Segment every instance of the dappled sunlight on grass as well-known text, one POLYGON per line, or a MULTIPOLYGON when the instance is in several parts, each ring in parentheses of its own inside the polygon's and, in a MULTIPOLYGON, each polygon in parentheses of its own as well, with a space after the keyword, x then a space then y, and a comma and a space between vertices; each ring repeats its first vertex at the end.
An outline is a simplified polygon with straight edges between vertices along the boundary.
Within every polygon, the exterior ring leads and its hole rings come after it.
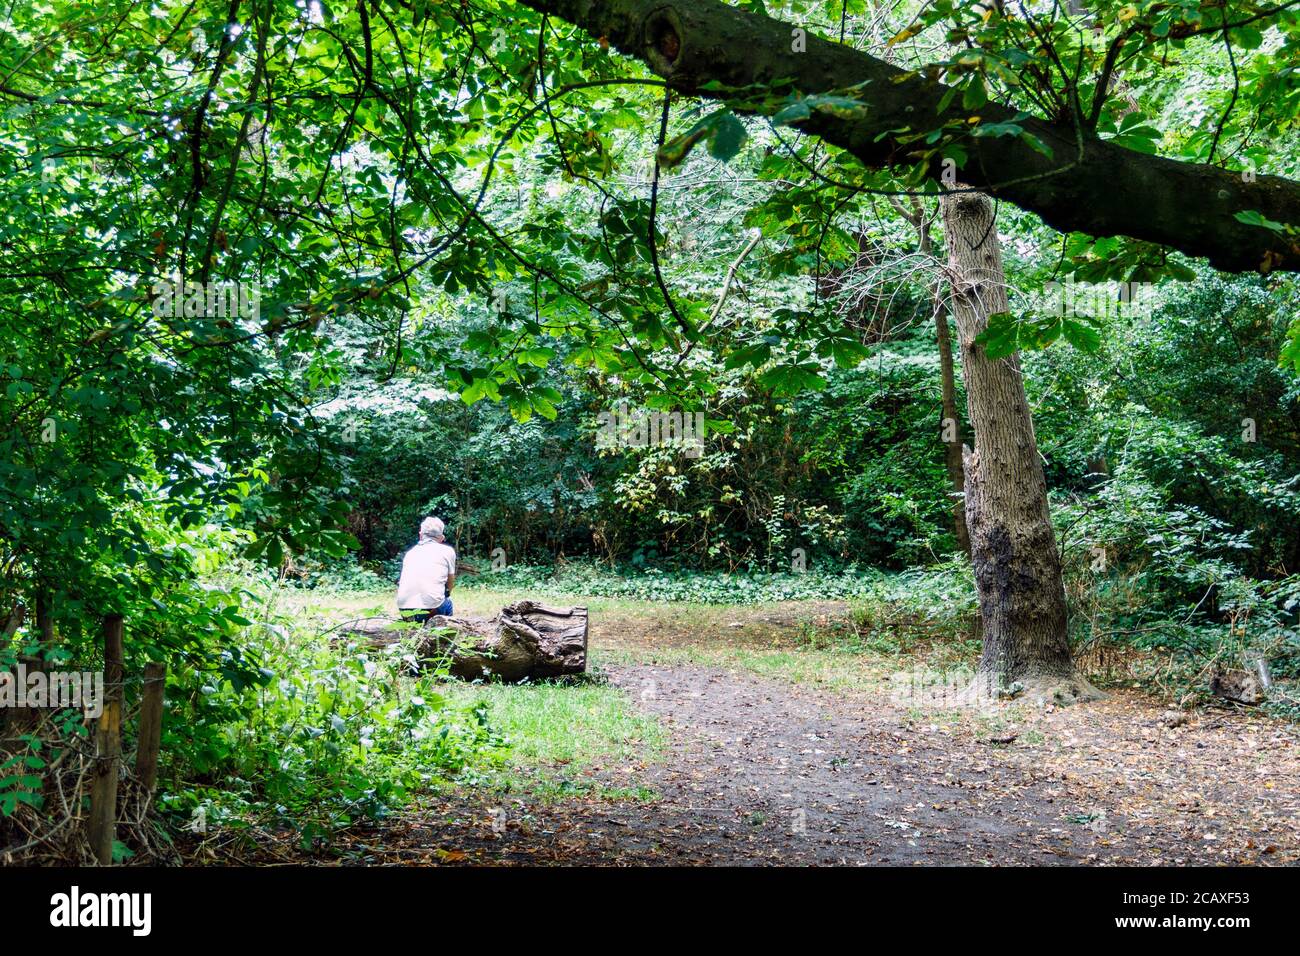
POLYGON ((648 663, 668 665, 692 665, 724 669, 742 669, 767 678, 841 689, 869 690, 879 688, 888 676, 889 670, 876 661, 865 659, 859 654, 838 650, 809 650, 787 649, 762 650, 722 645, 717 646, 671 647, 642 650, 621 648, 605 651, 601 658, 612 663, 648 663))
POLYGON ((484 775, 483 782, 489 789, 505 792, 526 792, 548 801, 585 792, 609 799, 651 800, 654 794, 642 787, 621 785, 612 779, 595 779, 593 770, 630 772, 659 756, 665 734, 655 717, 638 712, 626 693, 610 685, 593 683, 488 684, 446 684, 447 697, 459 703, 487 702, 489 724, 509 743, 503 765, 484 775))
POLYGON ((661 743, 662 734, 654 718, 637 713, 622 690, 603 684, 540 683, 536 684, 448 684, 446 694, 459 703, 488 702, 490 724, 510 742, 510 762, 522 764, 572 764, 577 770, 601 758, 639 760, 661 743))

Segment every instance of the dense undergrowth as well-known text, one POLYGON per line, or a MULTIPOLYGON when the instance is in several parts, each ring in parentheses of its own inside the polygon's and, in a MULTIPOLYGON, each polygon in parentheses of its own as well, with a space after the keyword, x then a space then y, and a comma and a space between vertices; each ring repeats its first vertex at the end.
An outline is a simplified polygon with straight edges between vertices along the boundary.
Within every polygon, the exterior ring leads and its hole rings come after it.
POLYGON ((501 746, 482 703, 455 704, 438 688, 436 674, 412 680, 399 658, 350 645, 328 648, 291 629, 275 628, 250 645, 268 676, 265 684, 215 683, 196 673, 181 673, 173 684, 169 741, 178 757, 171 765, 171 781, 159 804, 199 834, 212 825, 226 829, 252 827, 293 828, 307 844, 363 819, 378 819, 406 805, 413 796, 475 767, 501 746))
MULTIPOLYGON (((465 783, 499 760, 504 744, 482 700, 448 696, 442 683, 446 671, 431 669, 414 676, 413 655, 401 645, 377 651, 337 637, 319 617, 295 617, 277 610, 273 590, 251 581, 248 588, 212 587, 212 593, 241 601, 239 615, 229 614, 225 645, 214 661, 189 654, 168 673, 157 806, 162 822, 150 830, 122 828, 116 858, 173 859, 179 845, 192 858, 203 859, 202 845, 211 838, 227 842, 272 831, 292 835, 309 847, 362 820, 379 820, 431 788, 454 780, 465 783)), ((20 861, 80 862, 81 819, 59 813, 53 768, 87 747, 87 735, 77 710, 52 712, 46 725, 32 734, 29 750, 12 757, 0 774, 0 836, 0 851, 21 847, 20 861)), ((139 683, 127 680, 127 718, 138 704, 139 683)), ((136 740, 127 737, 124 764, 129 774, 136 740)))

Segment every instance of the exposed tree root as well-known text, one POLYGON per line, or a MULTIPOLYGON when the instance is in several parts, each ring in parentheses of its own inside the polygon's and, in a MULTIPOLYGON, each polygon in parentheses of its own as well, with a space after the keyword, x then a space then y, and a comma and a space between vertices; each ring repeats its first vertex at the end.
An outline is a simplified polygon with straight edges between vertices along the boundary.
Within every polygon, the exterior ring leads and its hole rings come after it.
POLYGON ((1105 699, 1106 695, 1077 672, 1064 675, 1057 673, 1022 674, 1010 681, 1003 675, 985 672, 979 673, 958 699, 968 705, 990 704, 1010 700, 1026 700, 1042 706, 1050 705, 1063 706, 1105 699))

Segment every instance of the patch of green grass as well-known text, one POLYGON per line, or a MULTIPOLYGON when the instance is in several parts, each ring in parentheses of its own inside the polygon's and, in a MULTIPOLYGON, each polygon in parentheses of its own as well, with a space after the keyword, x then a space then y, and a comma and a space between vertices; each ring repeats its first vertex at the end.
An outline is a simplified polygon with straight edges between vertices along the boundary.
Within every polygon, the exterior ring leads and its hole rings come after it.
POLYGON ((516 771, 500 774, 490 782, 491 789, 500 793, 523 792, 545 803, 551 803, 575 797, 585 797, 611 801, 624 801, 647 803, 657 800, 660 796, 655 790, 642 786, 609 786, 595 781, 578 779, 564 774, 551 771, 531 771, 526 773, 516 771))
POLYGON ((662 733, 654 718, 636 711, 625 692, 615 687, 592 682, 583 684, 542 682, 533 684, 444 684, 447 697, 459 703, 487 702, 490 725, 508 741, 512 761, 525 764, 570 764, 583 768, 600 761, 641 759, 647 747, 656 748, 662 741, 662 733))
MULTIPOLYGON (((380 591, 341 591, 284 589, 277 593, 276 601, 281 608, 297 616, 310 617, 320 615, 336 619, 351 617, 396 615, 395 587, 380 591)), ((679 602, 654 606, 632 597, 609 597, 570 593, 546 595, 544 603, 560 606, 574 604, 587 607, 592 615, 635 617, 667 613, 673 617, 695 616, 707 607, 710 619, 724 614, 723 608, 679 602)), ((456 587, 452 594, 456 615, 468 617, 493 617, 505 606, 526 599, 537 600, 538 594, 527 589, 469 588, 456 587)))
POLYGON ((979 648, 960 641, 943 642, 924 637, 910 640, 896 632, 863 629, 852 619, 824 625, 808 621, 784 633, 778 646, 765 647, 722 640, 702 640, 698 643, 656 647, 621 646, 602 650, 603 660, 627 663, 691 664, 721 668, 742 668, 764 677, 845 690, 879 691, 886 686, 890 676, 900 670, 922 668, 948 669, 974 660, 979 648))
MULTIPOLYGON (((774 610, 794 611, 789 603, 756 608, 753 612, 681 602, 649 602, 625 596, 570 596, 555 603, 585 603, 593 620, 593 661, 681 664, 744 669, 764 677, 843 690, 879 691, 892 672, 920 666, 949 667, 972 660, 979 647, 952 634, 950 627, 902 614, 883 612, 879 602, 858 602, 847 619, 778 626, 762 623, 774 610), (644 646, 636 635, 642 630, 649 634, 687 639, 656 646, 644 646), (617 647, 599 646, 602 634, 618 643, 617 647), (771 634, 771 642, 756 643, 756 634, 771 634), (744 629, 731 629, 733 619, 747 622, 744 629)), ((314 612, 338 618, 341 612, 357 615, 393 612, 382 610, 393 601, 391 593, 346 593, 294 592, 286 600, 313 605, 314 612)), ((566 760, 563 754, 545 752, 565 741, 545 741, 547 729, 556 725, 549 715, 539 713, 529 727, 521 719, 532 710, 506 690, 494 688, 505 708, 518 706, 518 748, 536 751, 533 760, 566 760)), ((505 605, 529 596, 528 592, 477 587, 471 590, 457 589, 453 597, 458 615, 490 617, 505 605)), ((598 734, 573 746, 577 750, 600 746, 598 734)), ((500 721, 513 719, 504 712, 492 725, 510 734, 500 721)), ((597 727, 603 718, 592 714, 597 727)))
POLYGON ((802 650, 762 651, 738 650, 734 655, 735 663, 761 676, 840 689, 870 689, 880 686, 882 675, 878 669, 860 655, 838 650, 806 651, 802 650))
POLYGON ((653 793, 644 788, 613 786, 586 777, 592 768, 637 764, 657 758, 665 736, 655 717, 638 712, 625 692, 603 683, 541 683, 529 684, 447 684, 444 691, 450 699, 461 704, 487 703, 489 724, 509 744, 503 766, 486 777, 487 786, 501 791, 524 790, 543 799, 557 799, 581 793, 611 799, 653 799, 653 793))
POLYGON ((635 787, 603 787, 597 794, 604 799, 617 800, 625 800, 649 803, 659 798, 659 794, 651 788, 640 786, 635 787))

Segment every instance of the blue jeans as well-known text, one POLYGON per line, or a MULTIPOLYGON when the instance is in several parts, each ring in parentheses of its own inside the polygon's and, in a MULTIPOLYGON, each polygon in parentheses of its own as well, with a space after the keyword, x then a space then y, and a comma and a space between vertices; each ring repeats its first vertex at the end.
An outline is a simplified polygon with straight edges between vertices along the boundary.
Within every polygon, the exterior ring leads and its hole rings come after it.
POLYGON ((453 612, 453 605, 449 596, 435 609, 401 609, 401 615, 403 619, 422 624, 427 622, 433 616, 451 616, 453 612))

